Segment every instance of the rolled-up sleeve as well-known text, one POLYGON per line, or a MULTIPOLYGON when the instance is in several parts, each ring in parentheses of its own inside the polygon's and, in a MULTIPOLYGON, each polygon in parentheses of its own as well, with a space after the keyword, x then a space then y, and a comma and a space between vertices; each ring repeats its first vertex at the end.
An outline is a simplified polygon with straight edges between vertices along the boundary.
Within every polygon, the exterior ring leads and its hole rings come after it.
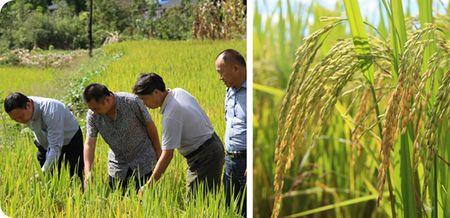
POLYGON ((64 144, 64 114, 62 109, 57 106, 47 108, 48 112, 44 113, 43 119, 47 125, 48 137, 48 144, 49 144, 46 155, 46 160, 44 164, 41 169, 44 172, 48 171, 56 162, 60 158, 62 148, 64 144))
POLYGON ((94 112, 88 111, 87 113, 86 122, 87 136, 90 137, 94 138, 97 137, 98 133, 99 132, 94 120, 93 113, 94 112))
POLYGON ((150 113, 149 113, 144 104, 143 101, 136 97, 133 105, 132 106, 133 109, 137 116, 140 121, 144 124, 148 123, 152 121, 150 113))

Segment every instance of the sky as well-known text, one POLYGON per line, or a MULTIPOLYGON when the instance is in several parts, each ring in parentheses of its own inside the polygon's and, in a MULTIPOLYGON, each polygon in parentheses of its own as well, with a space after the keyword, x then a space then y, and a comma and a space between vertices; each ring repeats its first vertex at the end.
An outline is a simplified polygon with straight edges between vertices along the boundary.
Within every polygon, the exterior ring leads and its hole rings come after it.
MULTIPOLYGON (((361 15, 371 23, 375 25, 379 22, 379 11, 378 0, 358 0, 361 12, 361 15)), ((264 0, 268 4, 259 3, 259 8, 263 16, 266 14, 270 14, 277 4, 278 0, 264 0)), ((417 0, 403 0, 403 6, 405 11, 409 5, 411 12, 412 16, 418 16, 418 7, 417 0)), ((333 9, 338 1, 343 2, 342 0, 315 0, 313 1, 317 3, 326 8, 333 9)), ((445 13, 445 9, 442 6, 443 3, 447 8, 450 0, 433 0, 433 8, 438 8, 439 13, 445 13)), ((313 0, 297 0, 306 5, 310 5, 313 0)), ((260 0, 256 0, 260 2, 265 2, 260 0)), ((286 2, 286 0, 282 0, 282 2, 286 2)), ((295 0, 291 0, 291 2, 295 2, 295 0)))

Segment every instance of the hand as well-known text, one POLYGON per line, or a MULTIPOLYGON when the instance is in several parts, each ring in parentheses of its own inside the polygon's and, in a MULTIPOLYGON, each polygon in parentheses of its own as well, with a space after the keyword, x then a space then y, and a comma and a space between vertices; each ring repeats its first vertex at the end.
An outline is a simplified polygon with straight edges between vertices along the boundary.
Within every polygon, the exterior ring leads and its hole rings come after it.
POLYGON ((30 182, 37 181, 39 181, 41 179, 41 175, 40 177, 39 173, 36 173, 34 176, 30 177, 30 182))
POLYGON ((147 182, 147 183, 140 187, 139 191, 138 192, 138 197, 139 201, 142 201, 143 194, 146 188, 148 188, 151 184, 153 180, 152 179, 151 177, 147 182))
POLYGON ((91 179, 91 173, 87 173, 85 176, 84 181, 83 185, 84 183, 84 190, 87 190, 89 183, 89 182, 91 179))
POLYGON ((90 179, 84 179, 84 184, 83 182, 84 188, 84 190, 87 190, 88 189, 88 185, 89 181, 88 180, 90 179))
POLYGON ((144 186, 140 187, 139 191, 138 192, 138 200, 141 201, 142 201, 143 193, 147 185, 146 183, 144 186))

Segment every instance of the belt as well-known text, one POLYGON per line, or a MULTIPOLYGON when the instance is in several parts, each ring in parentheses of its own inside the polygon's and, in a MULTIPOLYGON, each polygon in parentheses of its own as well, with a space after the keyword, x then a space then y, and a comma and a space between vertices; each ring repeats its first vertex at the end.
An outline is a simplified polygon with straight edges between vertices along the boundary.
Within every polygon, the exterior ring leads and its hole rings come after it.
POLYGON ((233 158, 237 158, 246 157, 246 151, 226 151, 226 155, 231 157, 233 158))
POLYGON ((195 150, 190 153, 184 157, 188 159, 189 159, 193 157, 199 153, 206 148, 207 145, 211 143, 214 139, 216 135, 216 133, 213 133, 212 137, 204 142, 204 143, 195 150))

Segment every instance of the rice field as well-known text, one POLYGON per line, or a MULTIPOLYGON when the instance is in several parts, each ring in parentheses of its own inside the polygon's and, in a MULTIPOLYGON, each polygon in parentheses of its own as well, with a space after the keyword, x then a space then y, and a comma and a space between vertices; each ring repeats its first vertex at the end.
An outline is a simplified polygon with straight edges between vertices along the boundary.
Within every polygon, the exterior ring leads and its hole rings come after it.
MULTIPOLYGON (((182 157, 177 154, 161 180, 145 192, 141 202, 133 191, 123 197, 120 192, 111 192, 107 180, 107 146, 102 139, 97 144, 91 184, 88 191, 83 194, 79 179, 68 180, 66 170, 59 180, 55 177, 31 179, 39 169, 38 163, 35 159, 35 150, 31 132, 16 125, 10 125, 7 116, 2 112, 1 116, 3 145, 0 149, 2 160, 0 167, 0 206, 6 214, 12 217, 139 217, 237 217, 235 210, 240 206, 233 202, 231 208, 226 208, 224 194, 213 195, 209 194, 205 196, 199 194, 195 201, 185 201, 185 178, 187 165, 182 157)), ((76 81, 83 83, 66 85, 61 89, 62 95, 55 92, 38 91, 34 87, 35 82, 53 84, 54 78, 60 72, 50 69, 39 69, 35 72, 27 69, 6 68, 10 72, 17 72, 15 78, 2 71, 1 90, 22 90, 28 94, 36 93, 50 97, 57 97, 62 100, 70 92, 82 91, 80 85, 92 82, 104 83, 110 90, 131 92, 131 88, 140 73, 147 72, 155 72, 161 75, 169 88, 181 87, 192 93, 203 107, 209 116, 218 135, 222 137, 225 129, 223 103, 225 88, 219 80, 214 67, 214 61, 217 53, 227 48, 234 48, 245 54, 245 41, 181 41, 177 42, 161 41, 131 41, 106 46, 96 52, 96 56, 93 60, 82 62, 75 71, 81 71, 76 81), (22 75, 34 75, 22 80, 22 75), (19 82, 19 79, 28 83, 19 82)), ((150 111, 159 131, 161 131, 161 117, 158 110, 150 111)), ((79 123, 84 123, 82 114, 79 119, 79 123)))
POLYGON ((254 187, 263 187, 261 192, 254 192, 255 216, 322 217, 446 217, 450 216, 448 195, 449 179, 448 119, 449 58, 449 6, 441 1, 419 1, 417 16, 411 16, 410 7, 417 2, 410 2, 404 5, 401 1, 378 1, 379 12, 384 14, 377 24, 372 24, 362 17, 358 0, 344 0, 337 3, 334 10, 326 9, 317 3, 309 6, 293 1, 279 1, 272 14, 262 16, 257 7, 254 26, 255 68, 255 105, 254 117, 255 161, 254 178, 263 178, 255 181, 254 187), (298 31, 296 36, 287 31, 295 27, 298 31), (302 17, 294 8, 307 13, 302 17), (270 21, 274 16, 280 16, 276 22, 270 21), (261 34, 267 29, 269 34, 261 34), (282 55, 287 58, 277 60, 282 55))
POLYGON ((57 70, 51 69, 28 68, 8 67, 0 67, 0 76, 2 79, 0 80, 1 94, 1 98, 3 99, 11 92, 17 90, 27 93, 33 91, 40 94, 47 94, 46 90, 48 89, 47 85, 48 86, 58 72, 54 72, 57 70), (23 75, 23 79, 18 80, 18 75, 23 75))

